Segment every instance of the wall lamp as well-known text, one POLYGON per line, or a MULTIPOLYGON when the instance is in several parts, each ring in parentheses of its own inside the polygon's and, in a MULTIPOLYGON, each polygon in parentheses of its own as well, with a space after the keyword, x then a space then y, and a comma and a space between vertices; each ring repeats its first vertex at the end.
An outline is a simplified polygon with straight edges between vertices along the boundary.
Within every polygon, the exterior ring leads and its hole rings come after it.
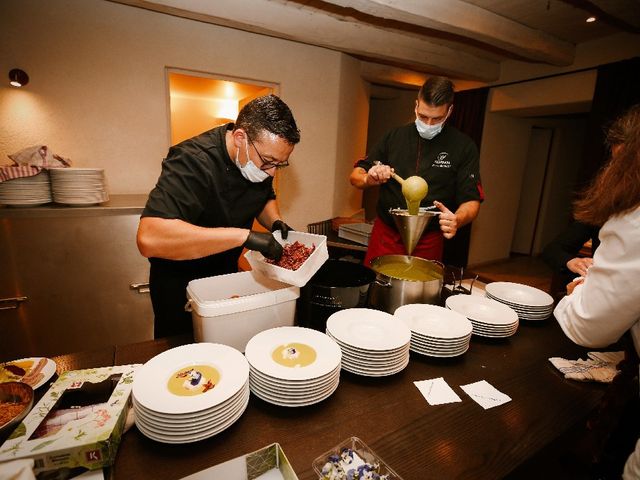
POLYGON ((10 85, 16 87, 20 87, 24 86, 29 83, 29 78, 26 72, 20 69, 12 69, 9 73, 10 85))

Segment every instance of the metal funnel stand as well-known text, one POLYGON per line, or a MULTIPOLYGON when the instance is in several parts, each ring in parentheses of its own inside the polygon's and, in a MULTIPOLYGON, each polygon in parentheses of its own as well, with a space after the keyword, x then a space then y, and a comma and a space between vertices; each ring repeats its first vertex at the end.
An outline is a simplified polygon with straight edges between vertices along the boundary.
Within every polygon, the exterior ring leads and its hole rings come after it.
POLYGON ((391 214, 402 239, 408 255, 411 255, 424 231, 433 217, 437 216, 438 212, 428 211, 422 207, 417 215, 410 215, 407 209, 402 209, 396 208, 389 211, 391 214))

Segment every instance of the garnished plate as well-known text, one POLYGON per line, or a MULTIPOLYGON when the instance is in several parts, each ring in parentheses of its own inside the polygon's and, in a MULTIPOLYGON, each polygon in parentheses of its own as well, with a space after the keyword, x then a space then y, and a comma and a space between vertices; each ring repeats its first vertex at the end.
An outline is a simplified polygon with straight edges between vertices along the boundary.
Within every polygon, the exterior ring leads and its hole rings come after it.
POLYGON ((22 382, 28 384, 35 390, 41 386, 51 378, 56 373, 56 364, 52 359, 41 357, 33 357, 31 358, 25 358, 11 361, 0 364, 0 383, 15 381, 22 382))

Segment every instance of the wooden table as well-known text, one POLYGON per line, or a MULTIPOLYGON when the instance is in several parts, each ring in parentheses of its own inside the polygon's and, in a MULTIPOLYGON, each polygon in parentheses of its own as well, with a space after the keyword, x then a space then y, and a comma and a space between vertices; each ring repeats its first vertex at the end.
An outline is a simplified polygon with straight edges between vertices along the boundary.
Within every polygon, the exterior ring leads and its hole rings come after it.
MULTIPOLYGON (((548 363, 547 357, 586 358, 586 351, 567 340, 554 320, 522 323, 516 335, 509 339, 495 340, 472 337, 471 348, 465 355, 454 359, 436 359, 413 354, 408 367, 401 373, 388 378, 366 378, 342 372, 338 389, 329 399, 317 405, 299 408, 276 407, 252 396, 247 410, 235 424, 217 436, 194 444, 166 445, 149 440, 134 427, 123 438, 113 470, 115 479, 176 479, 258 449, 273 442, 279 442, 300 479, 317 479, 311 466, 316 457, 350 436, 358 436, 406 480, 469 478, 502 478, 564 433, 585 419, 602 397, 605 387, 594 383, 581 383, 567 380, 548 363), (430 407, 412 382, 442 376, 462 399, 461 403, 430 407), (483 379, 511 397, 513 401, 486 411, 469 398, 459 387, 483 379)), ((111 360, 116 364, 144 362, 166 349, 184 343, 186 339, 168 339, 54 358, 63 369, 105 366, 111 360)))

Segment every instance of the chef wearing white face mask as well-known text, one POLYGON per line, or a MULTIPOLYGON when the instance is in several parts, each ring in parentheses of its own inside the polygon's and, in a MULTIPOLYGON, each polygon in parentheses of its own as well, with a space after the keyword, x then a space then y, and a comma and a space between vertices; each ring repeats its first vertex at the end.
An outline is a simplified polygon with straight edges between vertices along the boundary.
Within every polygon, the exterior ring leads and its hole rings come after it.
POLYGON ((261 252, 266 258, 277 259, 282 255, 282 247, 270 232, 280 230, 285 239, 290 229, 280 216, 272 180, 277 169, 287 165, 294 146, 300 141, 300 134, 292 114, 287 105, 274 94, 254 99, 242 108, 235 122, 219 126, 171 147, 162 165, 162 172, 155 187, 151 192, 140 221, 137 238, 139 250, 150 262, 150 289, 155 318, 155 336, 159 337, 190 332, 192 323, 190 314, 184 311, 186 285, 193 279, 236 272, 243 247, 261 252), (268 231, 252 231, 255 220, 268 231))
POLYGON ((452 82, 444 77, 431 77, 421 88, 414 107, 415 121, 390 131, 376 144, 366 157, 356 162, 349 181, 357 188, 363 189, 380 185, 377 213, 364 264, 381 255, 406 254, 403 243, 389 210, 393 208, 407 208, 399 183, 390 180, 393 172, 404 178, 416 175, 425 179, 430 187, 421 207, 436 206, 440 211, 439 222, 432 221, 411 255, 441 261, 445 238, 452 238, 460 227, 469 223, 477 216, 483 196, 480 180, 478 151, 471 139, 446 123, 453 110, 454 91, 452 82))
POLYGON ((416 100, 416 106, 415 110, 416 118, 415 123, 418 133, 423 139, 428 140, 432 139, 441 132, 445 122, 449 117, 452 110, 453 106, 449 105, 444 116, 442 114, 442 110, 448 106, 446 105, 436 107, 430 106, 420 100, 416 100))
MULTIPOLYGON (((244 141, 244 147, 245 155, 244 164, 240 159, 240 153, 241 147, 237 145, 238 139, 234 139, 236 146, 235 164, 239 169, 244 178, 254 183, 258 183, 262 182, 275 174, 276 169, 280 169, 289 166, 288 158, 293 150, 293 146, 284 142, 280 142, 277 135, 267 132, 263 134, 269 141, 267 142, 272 153, 263 157, 251 138, 247 132, 244 132, 244 138, 239 134, 240 143, 244 141), (251 159, 249 144, 252 147, 259 160, 255 161, 251 159), (277 157, 287 158, 279 161, 277 157)), ((235 134, 231 133, 232 137, 235 134)))

